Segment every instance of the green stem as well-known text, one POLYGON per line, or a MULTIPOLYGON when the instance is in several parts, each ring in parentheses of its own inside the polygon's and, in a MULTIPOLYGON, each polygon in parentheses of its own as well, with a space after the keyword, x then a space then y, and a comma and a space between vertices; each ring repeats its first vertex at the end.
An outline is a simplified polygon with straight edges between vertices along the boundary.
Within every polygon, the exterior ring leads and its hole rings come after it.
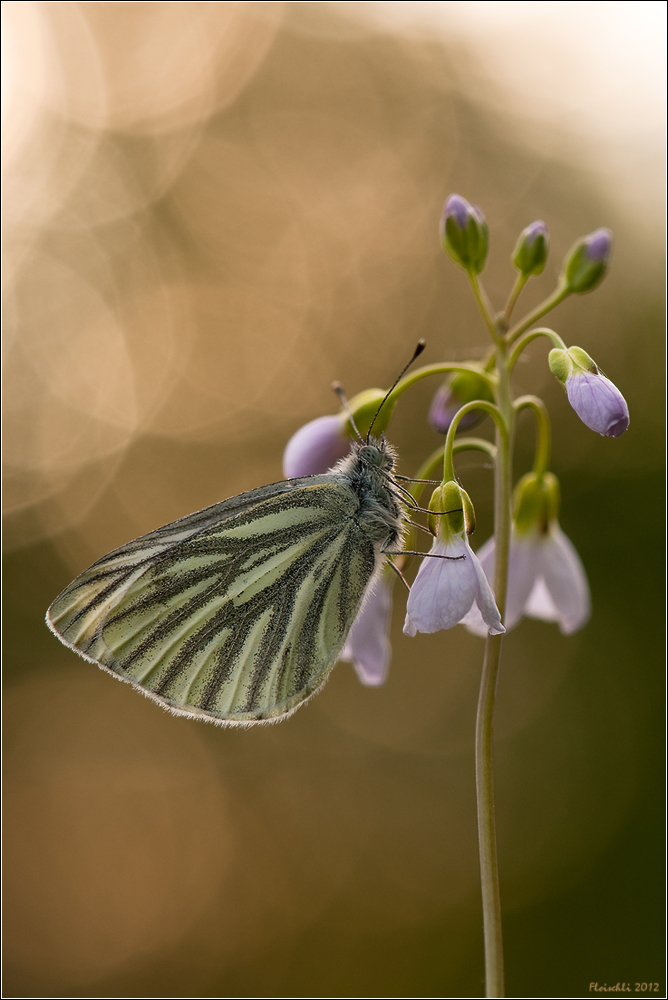
POLYGON ((499 336, 495 314, 493 308, 485 290, 477 275, 472 269, 467 272, 470 281, 474 296, 494 341, 498 342, 499 336))
MULTIPOLYGON (((495 421, 497 432, 506 438, 506 423, 499 407, 486 401, 475 400, 464 405, 456 412, 448 429, 444 450, 444 482, 454 479, 454 472, 452 458, 454 452, 455 438, 458 425, 463 416, 469 412, 477 410, 481 410, 491 415, 495 421)), ((502 350, 503 345, 499 345, 502 350)))
MULTIPOLYGON (((500 894, 499 885, 493 782, 493 725, 495 700, 502 645, 502 635, 487 635, 476 721, 476 783, 481 884, 484 929, 486 997, 501 997, 505 996, 500 894)), ((505 611, 510 535, 511 495, 511 460, 514 417, 510 388, 510 373, 506 343, 497 343, 496 361, 499 378, 496 395, 500 419, 496 423, 495 504, 495 555, 494 588, 497 605, 502 618, 505 611)))
POLYGON ((393 406, 398 398, 405 391, 420 380, 433 375, 460 372, 472 372, 484 379, 493 390, 496 385, 496 377, 488 371, 484 370, 478 363, 441 363, 425 366, 415 370, 399 382, 385 402, 384 406, 393 406))
POLYGON ((561 279, 554 292, 525 317, 514 327, 510 330, 506 337, 507 343, 512 344, 518 337, 532 326, 537 320, 550 311, 571 294, 570 290, 561 279))
POLYGON ((510 294, 503 313, 504 323, 507 330, 510 323, 510 318, 520 294, 528 280, 529 276, 522 273, 519 273, 516 279, 515 284, 510 294))
POLYGON ((510 356, 508 364, 511 372, 524 349, 534 340, 540 337, 546 337, 552 341, 554 347, 566 350, 566 344, 558 334, 549 328, 538 328, 525 335, 516 345, 510 356))
POLYGON ((543 476, 549 467, 551 446, 551 431, 548 411, 543 401, 538 397, 530 395, 517 398, 513 405, 517 414, 523 409, 531 409, 536 419, 536 425, 537 440, 533 470, 538 476, 543 476))

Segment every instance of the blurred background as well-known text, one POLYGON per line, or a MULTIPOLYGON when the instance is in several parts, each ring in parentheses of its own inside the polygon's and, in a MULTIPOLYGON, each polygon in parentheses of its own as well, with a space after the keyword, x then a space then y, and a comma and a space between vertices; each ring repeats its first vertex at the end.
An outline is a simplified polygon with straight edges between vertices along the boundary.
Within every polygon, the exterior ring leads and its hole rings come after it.
MULTIPOLYGON (((547 346, 533 344, 516 373, 516 389, 544 395, 554 420, 554 470, 562 481, 562 525, 588 567, 595 613, 584 631, 565 640, 552 625, 526 621, 505 642, 496 722, 496 774, 508 996, 588 996, 590 982, 663 982, 663 368, 663 124, 665 7, 664 3, 3 3, 5 166, 5 996, 480 996, 484 994, 473 758, 474 719, 483 643, 461 629, 410 639, 402 635, 404 600, 397 587, 390 677, 383 689, 363 689, 349 664, 340 664, 316 701, 279 726, 238 732, 174 718, 62 647, 42 623, 46 607, 76 574, 116 545, 220 499, 281 478, 281 449, 301 423, 336 409, 329 383, 338 378, 350 393, 391 383, 421 336, 429 342, 425 362, 479 357, 488 344, 464 278, 438 247, 437 226, 444 198, 454 190, 483 207, 492 233, 485 285, 499 307, 512 281, 510 255, 519 230, 539 217, 551 228, 552 258, 520 302, 532 307, 552 288, 564 254, 576 238, 602 225, 615 230, 615 258, 600 289, 562 304, 548 320, 567 342, 583 345, 628 398, 632 425, 621 440, 602 439, 581 425, 546 366, 547 346)), ((425 421, 436 380, 403 397, 389 432, 408 475, 440 441, 425 421)), ((478 545, 491 533, 491 472, 465 459, 458 468, 479 514, 478 545)), ((527 417, 519 432, 517 474, 530 464, 534 432, 527 417)))

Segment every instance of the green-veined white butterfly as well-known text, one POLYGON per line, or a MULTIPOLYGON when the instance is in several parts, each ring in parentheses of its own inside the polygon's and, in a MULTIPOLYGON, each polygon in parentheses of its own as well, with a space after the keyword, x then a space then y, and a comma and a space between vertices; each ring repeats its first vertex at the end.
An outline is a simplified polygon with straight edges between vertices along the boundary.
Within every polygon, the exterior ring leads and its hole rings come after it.
POLYGON ((46 623, 69 648, 130 684, 171 711, 223 725, 247 725, 286 717, 318 691, 328 678, 366 594, 386 561, 386 552, 402 546, 403 491, 392 474, 396 453, 382 438, 353 442, 351 453, 326 474, 285 481, 246 492, 166 525, 109 553, 75 579, 50 606, 46 623))

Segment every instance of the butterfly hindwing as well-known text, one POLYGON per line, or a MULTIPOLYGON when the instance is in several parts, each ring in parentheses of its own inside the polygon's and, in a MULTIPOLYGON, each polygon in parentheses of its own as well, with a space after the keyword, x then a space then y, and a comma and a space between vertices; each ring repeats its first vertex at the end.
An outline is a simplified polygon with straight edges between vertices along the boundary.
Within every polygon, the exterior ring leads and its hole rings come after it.
POLYGON ((228 724, 249 723, 287 715, 323 685, 337 658, 376 568, 376 550, 358 520, 359 498, 344 477, 329 474, 276 484, 243 494, 175 522, 115 550, 78 577, 51 606, 47 618, 50 626, 69 647, 129 682, 174 711, 228 724))

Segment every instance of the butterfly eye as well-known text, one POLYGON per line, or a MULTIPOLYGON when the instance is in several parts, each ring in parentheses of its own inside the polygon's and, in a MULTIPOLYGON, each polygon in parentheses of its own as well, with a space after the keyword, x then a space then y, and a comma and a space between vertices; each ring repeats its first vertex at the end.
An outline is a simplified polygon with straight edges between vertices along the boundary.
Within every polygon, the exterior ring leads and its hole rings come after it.
POLYGON ((379 467, 384 464, 383 459, 383 455, 379 449, 372 445, 366 445, 360 449, 360 455, 364 461, 371 465, 379 467))

